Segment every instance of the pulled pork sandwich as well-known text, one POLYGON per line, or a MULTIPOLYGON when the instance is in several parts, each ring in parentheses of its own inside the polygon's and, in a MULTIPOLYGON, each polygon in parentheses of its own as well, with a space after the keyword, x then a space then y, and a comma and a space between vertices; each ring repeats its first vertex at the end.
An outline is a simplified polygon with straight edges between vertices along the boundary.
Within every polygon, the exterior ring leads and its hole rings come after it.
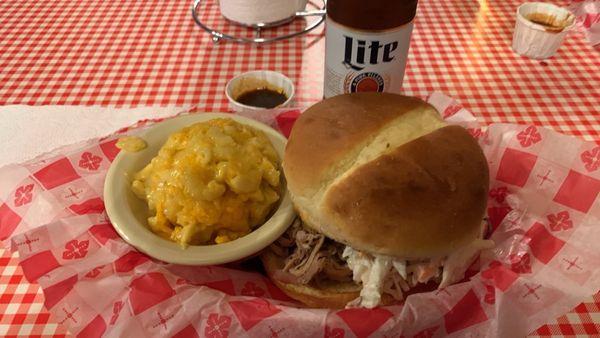
POLYGON ((493 248, 493 242, 482 238, 489 178, 487 162, 481 149, 473 137, 462 127, 446 124, 433 107, 420 99, 392 94, 374 93, 357 93, 338 96, 324 100, 305 111, 294 125, 285 152, 283 167, 291 197, 299 217, 282 237, 261 255, 267 274, 288 295, 312 307, 336 308, 358 306, 369 308, 402 300, 407 293, 425 283, 437 285, 441 288, 463 279, 466 270, 482 249, 493 248))

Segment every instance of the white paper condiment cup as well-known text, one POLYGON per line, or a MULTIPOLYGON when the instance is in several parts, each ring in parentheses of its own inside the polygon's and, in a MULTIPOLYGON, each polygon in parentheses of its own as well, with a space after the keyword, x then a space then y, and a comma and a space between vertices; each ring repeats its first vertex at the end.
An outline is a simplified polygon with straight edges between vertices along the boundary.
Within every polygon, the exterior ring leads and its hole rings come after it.
POLYGON ((513 36, 512 47, 515 53, 535 59, 545 59, 554 55, 560 46, 565 36, 574 26, 574 15, 566 9, 552 4, 540 2, 534 2, 530 3, 525 3, 519 6, 516 13, 517 17, 513 36), (562 28, 556 29, 532 22, 527 17, 533 13, 544 14, 554 18, 554 22, 563 22, 562 28))
POLYGON ((230 80, 226 85, 225 92, 228 99, 230 108, 235 112, 241 113, 265 110, 265 108, 246 105, 235 101, 240 95, 246 92, 257 89, 266 88, 277 91, 281 91, 287 96, 287 100, 275 108, 280 108, 290 106, 293 101, 295 93, 295 88, 293 82, 287 77, 279 72, 262 70, 243 73, 230 80))

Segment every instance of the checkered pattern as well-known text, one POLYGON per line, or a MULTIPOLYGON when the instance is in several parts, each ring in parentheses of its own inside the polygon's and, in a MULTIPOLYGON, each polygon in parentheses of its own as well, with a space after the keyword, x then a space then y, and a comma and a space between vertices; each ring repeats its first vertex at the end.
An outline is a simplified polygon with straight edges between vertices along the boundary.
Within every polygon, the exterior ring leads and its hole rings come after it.
POLYGON ((66 336, 66 330, 54 320, 51 320, 50 315, 43 307, 44 300, 42 292, 39 286, 30 284, 25 280, 22 269, 18 263, 18 257, 16 253, 12 256, 8 250, 0 249, 0 336, 5 337, 15 336, 60 337, 66 336))
MULTIPOLYGON (((270 69, 283 72, 292 78, 297 86, 297 105, 307 105, 320 99, 322 91, 324 41, 321 28, 304 37, 261 47, 247 46, 224 42, 214 45, 209 35, 195 26, 190 14, 190 1, 174 1, 144 2, 119 0, 105 1, 7 1, 0 3, 0 43, 1 47, 0 103, 134 106, 139 105, 196 105, 208 111, 220 111, 228 109, 223 89, 228 79, 241 72, 258 69, 270 69)), ((541 62, 518 56, 510 49, 515 9, 520 0, 421 1, 411 48, 404 88, 407 94, 423 96, 434 91, 440 91, 458 99, 486 122, 523 122, 549 126, 561 132, 591 139, 598 138, 597 116, 600 100, 597 90, 600 86, 600 74, 597 70, 600 56, 579 33, 568 37, 555 58, 541 62)), ((208 0, 200 12, 201 19, 211 26, 228 32, 247 36, 252 33, 240 28, 232 28, 220 20, 216 0, 208 0)), ((302 26, 297 23, 291 28, 277 29, 278 34, 302 26)), ((569 1, 563 0, 555 3, 566 5, 569 1)))
MULTIPOLYGON (((61 104, 126 106, 149 105, 196 105, 205 111, 220 111, 229 109, 222 90, 229 78, 246 70, 269 69, 283 72, 293 79, 297 87, 296 105, 304 106, 319 100, 322 94, 323 50, 322 28, 301 38, 260 47, 245 46, 224 42, 214 45, 209 36, 194 25, 189 12, 191 1, 146 2, 118 0, 104 1, 29 1, 0 1, 0 104, 61 104)), ((406 94, 424 96, 434 91, 441 91, 457 99, 484 122, 521 122, 547 126, 564 133, 596 140, 600 137, 598 117, 600 78, 600 54, 587 44, 581 35, 569 36, 555 58, 540 62, 515 55, 510 49, 515 10, 519 0, 440 1, 421 0, 411 47, 404 87, 406 94)), ((4 252, 0 259, 0 335, 65 335, 65 330, 42 309, 42 296, 39 288, 24 281, 15 257, 4 252)), ((598 335, 600 330, 600 295, 577 307, 574 311, 537 330, 533 335, 598 335)), ((228 27, 219 17, 216 1, 211 0, 202 9, 201 18, 214 27, 238 34, 252 34, 242 29, 228 27)), ((280 28, 278 32, 287 32, 302 25, 296 22, 292 27, 280 28)), ((569 1, 553 1, 565 6, 569 1)))
POLYGON ((600 293, 598 293, 588 302, 583 303, 579 305, 571 312, 558 318, 555 323, 551 323, 542 327, 535 331, 532 337, 570 336, 574 336, 595 337, 600 336, 600 293))
MULTIPOLYGON (((487 122, 532 123, 547 126, 566 134, 572 134, 598 140, 600 130, 598 126, 600 74, 597 69, 600 62, 600 53, 594 51, 580 35, 568 37, 554 58, 544 61, 531 60, 513 53, 511 47, 516 7, 521 1, 480 1, 425 1, 421 3, 408 63, 405 88, 408 94, 423 95, 434 90, 443 92, 459 100, 471 111, 487 122)), ((568 1, 550 1, 565 6, 568 1)))

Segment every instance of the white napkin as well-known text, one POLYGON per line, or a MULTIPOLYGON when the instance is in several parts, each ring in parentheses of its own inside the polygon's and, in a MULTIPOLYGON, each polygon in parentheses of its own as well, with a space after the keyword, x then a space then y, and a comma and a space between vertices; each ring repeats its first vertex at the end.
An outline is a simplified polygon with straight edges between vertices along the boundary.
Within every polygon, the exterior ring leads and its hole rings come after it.
POLYGON ((0 167, 13 163, 19 163, 55 149, 59 147, 90 139, 107 135, 143 119, 168 117, 185 110, 181 107, 146 107, 121 109, 93 106, 61 106, 55 105, 41 106, 9 105, 0 107, 0 167))

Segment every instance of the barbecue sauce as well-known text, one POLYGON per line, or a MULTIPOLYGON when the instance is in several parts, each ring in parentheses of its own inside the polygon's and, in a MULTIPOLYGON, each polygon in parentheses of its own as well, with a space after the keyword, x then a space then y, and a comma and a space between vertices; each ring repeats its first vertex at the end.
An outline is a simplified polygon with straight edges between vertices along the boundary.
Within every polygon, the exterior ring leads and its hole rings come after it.
POLYGON ((284 93, 280 91, 276 91, 268 88, 260 88, 245 92, 236 98, 236 101, 245 105, 256 107, 267 108, 274 108, 284 103, 288 98, 284 93))

